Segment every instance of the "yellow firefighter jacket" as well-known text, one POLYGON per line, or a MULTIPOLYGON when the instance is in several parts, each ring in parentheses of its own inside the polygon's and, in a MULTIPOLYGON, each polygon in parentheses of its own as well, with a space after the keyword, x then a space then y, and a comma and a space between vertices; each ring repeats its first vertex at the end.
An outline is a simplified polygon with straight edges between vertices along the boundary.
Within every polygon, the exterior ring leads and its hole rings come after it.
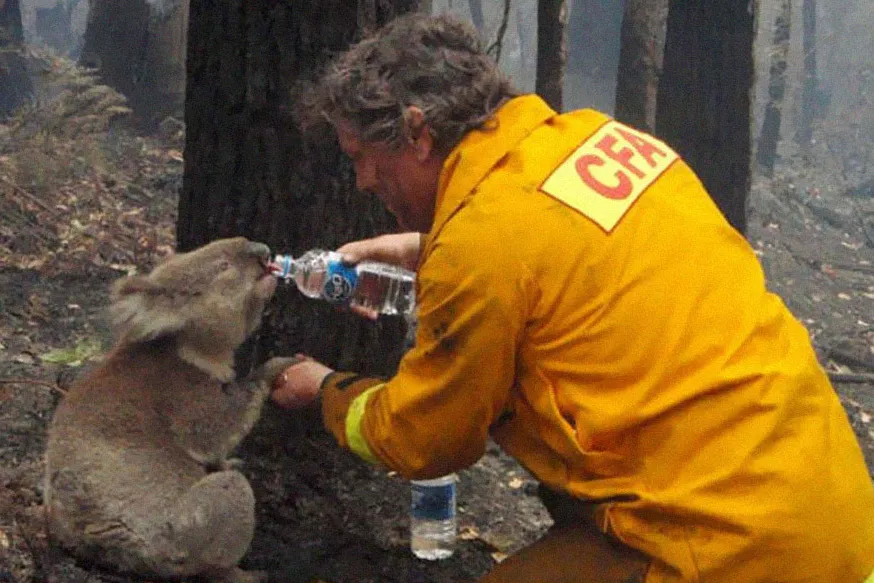
POLYGON ((785 583, 861 583, 874 567, 874 490, 846 414, 816 359, 805 329, 766 287, 758 260, 744 238, 729 226, 689 167, 663 143, 588 109, 559 116, 534 95, 510 100, 484 129, 469 133, 447 158, 440 179, 434 224, 424 243, 417 276, 418 328, 415 347, 402 359, 397 374, 386 382, 338 372, 325 381, 322 404, 326 425, 345 446, 408 477, 436 477, 472 464, 483 454, 489 435, 546 485, 598 504, 599 527, 654 558, 646 582, 785 583))

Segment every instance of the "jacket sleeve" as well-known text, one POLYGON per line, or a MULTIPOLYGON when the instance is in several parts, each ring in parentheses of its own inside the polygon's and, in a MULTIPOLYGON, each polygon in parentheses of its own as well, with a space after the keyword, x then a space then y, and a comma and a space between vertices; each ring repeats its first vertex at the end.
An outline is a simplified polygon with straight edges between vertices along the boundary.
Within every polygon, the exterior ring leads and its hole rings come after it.
POLYGON ((346 373, 327 379, 322 401, 326 424, 342 445, 409 478, 436 477, 471 465, 484 453, 491 424, 504 412, 515 376, 516 356, 527 315, 527 270, 512 263, 504 241, 493 241, 498 238, 445 232, 423 260, 418 277, 418 326, 415 346, 403 357, 396 375, 383 384, 375 379, 358 379, 346 373))

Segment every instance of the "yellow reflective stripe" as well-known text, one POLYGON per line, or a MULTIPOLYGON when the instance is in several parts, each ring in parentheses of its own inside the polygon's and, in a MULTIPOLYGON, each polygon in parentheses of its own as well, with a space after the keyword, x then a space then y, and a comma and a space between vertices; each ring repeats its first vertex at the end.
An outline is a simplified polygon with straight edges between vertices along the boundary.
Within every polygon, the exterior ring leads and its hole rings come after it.
POLYGON ((872 571, 872 573, 867 577, 863 583, 874 583, 874 571, 872 571))
POLYGON ((361 394, 354 398, 348 409, 345 422, 345 431, 348 445, 351 450, 367 462, 374 464, 380 462, 373 454, 366 440, 361 431, 361 425, 365 410, 366 403, 373 392, 383 387, 385 383, 381 383, 369 388, 361 394))

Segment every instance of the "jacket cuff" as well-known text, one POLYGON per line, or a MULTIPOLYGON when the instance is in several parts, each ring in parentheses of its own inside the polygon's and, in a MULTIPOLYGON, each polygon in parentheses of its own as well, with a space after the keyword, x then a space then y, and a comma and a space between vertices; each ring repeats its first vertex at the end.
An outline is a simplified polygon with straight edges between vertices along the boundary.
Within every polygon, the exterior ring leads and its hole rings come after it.
POLYGON ((348 449, 350 445, 347 438, 346 425, 348 411, 355 398, 374 386, 384 383, 384 379, 362 376, 355 373, 345 372, 332 372, 323 379, 320 392, 321 398, 322 413, 325 426, 334 436, 340 446, 348 449))

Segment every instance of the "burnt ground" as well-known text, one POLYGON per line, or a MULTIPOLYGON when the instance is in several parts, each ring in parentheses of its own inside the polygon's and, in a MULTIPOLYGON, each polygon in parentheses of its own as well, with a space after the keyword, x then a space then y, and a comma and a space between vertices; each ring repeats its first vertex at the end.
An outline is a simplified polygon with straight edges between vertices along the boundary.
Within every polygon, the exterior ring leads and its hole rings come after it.
MULTIPOLYGON (((41 519, 41 458, 48 419, 70 381, 98 357, 108 338, 103 316, 109 283, 133 267, 146 268, 172 245, 175 199, 181 179, 182 127, 170 119, 154 137, 138 137, 116 122, 122 107, 109 91, 95 98, 94 86, 85 82, 78 94, 60 91, 40 106, 0 126, 0 442, 0 581, 70 583, 133 582, 138 580, 77 563, 49 545, 41 519), (55 107, 58 99, 67 99, 65 108, 55 107)), ((338 450, 326 435, 305 420, 306 413, 292 415, 270 407, 239 453, 258 499, 258 531, 243 566, 273 569, 278 581, 304 581, 315 578, 334 583, 399 582, 446 582, 475 578, 499 560, 535 538, 550 524, 534 494, 535 484, 521 468, 493 446, 478 464, 461 473, 458 492, 460 540, 455 557, 436 563, 416 560, 409 552, 407 527, 408 487, 404 481, 338 450)), ((811 163, 789 155, 772 180, 756 179, 748 237, 759 255, 771 286, 808 328, 824 367, 832 376, 872 468, 874 433, 869 428, 874 402, 874 193, 822 168, 828 166, 815 152, 811 163)))

